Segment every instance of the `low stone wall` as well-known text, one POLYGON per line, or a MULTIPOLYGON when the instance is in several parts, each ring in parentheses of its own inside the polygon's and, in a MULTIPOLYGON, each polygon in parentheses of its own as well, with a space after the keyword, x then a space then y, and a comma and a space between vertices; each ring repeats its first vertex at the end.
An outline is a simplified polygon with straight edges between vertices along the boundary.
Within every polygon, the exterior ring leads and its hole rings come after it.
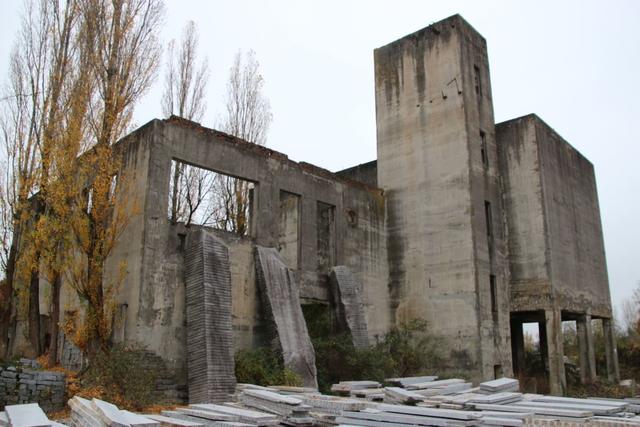
POLYGON ((0 367, 0 410, 6 405, 29 403, 38 403, 43 410, 49 412, 60 410, 64 407, 66 396, 66 375, 60 372, 36 370, 33 363, 23 363, 16 366, 0 367))

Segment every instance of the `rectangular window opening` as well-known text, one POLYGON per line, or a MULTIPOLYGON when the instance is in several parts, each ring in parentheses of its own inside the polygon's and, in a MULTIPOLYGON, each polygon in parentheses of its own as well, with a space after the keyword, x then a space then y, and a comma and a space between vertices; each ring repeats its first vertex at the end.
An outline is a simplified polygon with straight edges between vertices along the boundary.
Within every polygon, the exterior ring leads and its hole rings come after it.
POLYGON ((249 235, 252 227, 252 220, 254 192, 256 184, 250 181, 216 172, 173 159, 171 167, 169 193, 168 218, 174 223, 182 223, 187 226, 194 225, 199 225, 235 233, 239 235, 249 235))
POLYGON ((496 276, 492 274, 491 276, 490 274, 490 287, 491 305, 491 309, 494 320, 497 319, 498 312, 497 289, 496 280, 496 276))
POLYGON ((488 157, 486 139, 486 135, 484 131, 480 131, 480 140, 481 146, 480 144, 482 162, 485 167, 488 167, 488 157))
POLYGON ((484 204, 485 210, 486 230, 487 236, 490 240, 493 238, 492 219, 492 213, 491 204, 489 201, 485 201, 484 204))
POLYGON ((503 376, 502 364, 497 364, 495 365, 494 366, 494 378, 497 379, 502 378, 503 376))
POLYGON ((477 95, 482 98, 482 83, 481 79, 480 70, 478 66, 474 64, 474 82, 476 95, 477 95))
POLYGON ((335 264, 335 207, 325 203, 317 202, 317 244, 318 266, 318 271, 322 273, 328 274, 330 270, 335 264))
POLYGON ((290 268, 297 269, 299 265, 300 235, 300 196, 286 191, 280 190, 280 222, 278 238, 278 250, 287 264, 290 268))

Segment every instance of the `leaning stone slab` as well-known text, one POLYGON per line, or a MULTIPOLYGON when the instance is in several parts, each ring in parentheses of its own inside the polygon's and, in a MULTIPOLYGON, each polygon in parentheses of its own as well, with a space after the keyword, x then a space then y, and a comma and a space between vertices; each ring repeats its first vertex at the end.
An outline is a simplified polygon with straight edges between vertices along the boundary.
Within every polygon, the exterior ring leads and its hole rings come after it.
POLYGON ((10 426, 15 427, 47 427, 51 426, 51 422, 47 417, 38 404, 34 403, 29 404, 13 405, 6 406, 5 409, 6 415, 10 426))
POLYGON ((332 268, 330 278, 331 287, 334 303, 337 308, 338 319, 346 326, 351 334, 354 346, 358 348, 364 348, 369 345, 368 328, 364 309, 364 305, 360 297, 361 291, 361 287, 350 269, 346 266, 336 266, 332 268))
POLYGON ((0 426, 5 427, 5 426, 9 426, 9 423, 8 418, 5 412, 0 412, 0 426))
POLYGON ((272 321, 276 328, 277 336, 282 351, 285 366, 290 369, 301 377, 305 387, 312 387, 317 389, 317 382, 315 360, 315 353, 309 336, 306 323, 302 312, 298 288, 292 272, 287 266, 276 249, 256 246, 255 258, 256 262, 256 276, 260 292, 260 296, 265 313, 272 321))

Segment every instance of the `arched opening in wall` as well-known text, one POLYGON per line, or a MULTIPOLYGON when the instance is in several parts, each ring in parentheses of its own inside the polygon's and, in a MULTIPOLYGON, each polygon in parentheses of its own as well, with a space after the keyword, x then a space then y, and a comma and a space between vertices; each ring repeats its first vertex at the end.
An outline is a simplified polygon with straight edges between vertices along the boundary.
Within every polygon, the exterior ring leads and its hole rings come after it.
POLYGON ((178 159, 173 159, 171 166, 167 215, 170 221, 175 224, 182 223, 187 226, 196 225, 204 226, 235 233, 241 235, 253 235, 254 202, 257 183, 243 178, 228 175, 188 163, 178 159))

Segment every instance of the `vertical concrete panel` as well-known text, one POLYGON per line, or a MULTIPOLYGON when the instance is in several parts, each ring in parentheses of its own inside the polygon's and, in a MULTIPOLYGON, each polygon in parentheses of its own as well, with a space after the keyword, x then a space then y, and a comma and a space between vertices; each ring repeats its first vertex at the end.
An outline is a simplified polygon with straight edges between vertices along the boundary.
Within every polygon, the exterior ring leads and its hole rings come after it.
POLYGON ((317 387, 315 360, 315 355, 300 304, 299 292, 292 273, 280 256, 275 248, 266 248, 257 245, 255 254, 257 275, 263 309, 268 317, 272 320, 277 338, 283 353, 284 362, 286 366, 301 377, 306 387, 317 387))
MULTIPOLYGON (((545 326, 546 334, 545 338, 548 358, 549 382, 550 390, 551 394, 558 395, 564 395, 566 388, 566 379, 564 365, 564 359, 561 314, 559 310, 545 310, 545 326)), ((543 337, 541 336, 541 342, 543 337)))
POLYGON ((235 377, 232 338, 232 322, 231 279, 228 250, 224 242, 199 227, 187 234, 185 256, 186 310, 187 334, 187 364, 189 395, 189 403, 225 402, 234 393, 236 382, 235 377))

